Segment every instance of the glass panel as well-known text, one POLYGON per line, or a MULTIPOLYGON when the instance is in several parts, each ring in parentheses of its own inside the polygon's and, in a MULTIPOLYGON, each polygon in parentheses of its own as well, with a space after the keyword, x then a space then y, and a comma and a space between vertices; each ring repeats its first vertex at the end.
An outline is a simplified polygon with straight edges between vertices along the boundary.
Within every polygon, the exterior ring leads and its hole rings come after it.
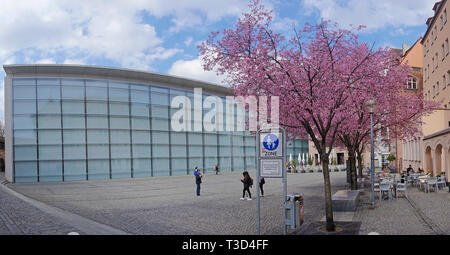
POLYGON ((21 85, 35 85, 36 83, 35 79, 24 78, 22 79, 13 79, 13 84, 14 86, 21 85))
POLYGON ((171 156, 174 157, 186 157, 187 152, 186 151, 186 146, 182 145, 172 145, 171 148, 171 156))
POLYGON ((132 128, 135 129, 140 129, 149 130, 150 128, 150 123, 148 118, 132 117, 131 122, 132 120, 132 128))
POLYGON ((150 132, 148 131, 137 131, 133 130, 132 133, 132 140, 133 144, 150 144, 150 132))
POLYGON ((136 104, 132 104, 131 107, 131 115, 134 116, 139 116, 148 117, 149 115, 149 106, 147 105, 136 104))
POLYGON ((167 94, 164 94, 152 92, 151 95, 151 104, 156 105, 169 105, 169 98, 167 94))
POLYGON ((21 145, 23 146, 14 146, 14 160, 36 160, 37 158, 37 150, 36 146, 28 145, 29 146, 25 146, 21 145))
POLYGON ((21 115, 23 116, 15 116, 13 117, 14 121, 14 129, 32 129, 36 128, 36 117, 31 115, 27 116, 21 115))
POLYGON ((64 145, 64 159, 85 159, 86 157, 86 146, 84 145, 64 145))
POLYGON ((112 178, 131 178, 131 160, 129 159, 112 159, 111 162, 111 174, 112 178))
POLYGON ((85 114, 84 103, 83 101, 62 101, 62 106, 63 114, 85 114))
POLYGON ((115 88, 124 89, 128 90, 129 86, 128 83, 121 82, 117 82, 111 81, 109 83, 109 87, 111 88, 115 88))
POLYGON ((130 131, 126 130, 110 130, 111 134, 111 143, 122 143, 129 144, 130 142, 130 131))
POLYGON ((134 144, 133 147, 133 157, 136 158, 147 158, 151 157, 151 148, 149 144, 148 145, 138 144, 134 144))
POLYGON ((169 120, 165 119, 158 119, 152 118, 152 130, 163 130, 168 131, 169 129, 169 120))
POLYGON ((169 146, 167 145, 157 145, 153 144, 152 148, 153 152, 153 157, 159 157, 168 158, 169 156, 169 146))
POLYGON ((129 118, 127 117, 110 117, 110 128, 113 129, 129 129, 130 127, 129 118))
POLYGON ((85 144, 85 131, 83 130, 63 130, 63 134, 64 144, 85 144))
POLYGON ((187 170, 187 159, 185 158, 179 158, 175 159, 172 159, 172 168, 173 172, 181 172, 185 174, 186 174, 187 170))
POLYGON ((68 181, 82 180, 86 180, 86 161, 84 160, 65 160, 64 163, 64 179, 68 181))
POLYGON ((103 87, 107 87, 107 83, 106 81, 94 80, 87 80, 86 82, 86 86, 90 86, 103 87))
POLYGON ((38 132, 39 144, 60 144, 62 143, 61 134, 61 130, 39 130, 38 132))
POLYGON ((156 132, 152 132, 152 142, 155 144, 168 144, 169 140, 168 132, 158 132, 154 131, 156 132))
POLYGON ((32 162, 19 162, 15 161, 14 165, 15 169, 15 181, 18 182, 36 182, 37 180, 37 163, 36 161, 32 162))
POLYGON ((150 95, 146 92, 140 91, 136 91, 132 90, 131 93, 131 102, 144 103, 148 104, 150 99, 149 96, 150 95))
POLYGON ((44 160, 61 160, 62 158, 62 150, 61 145, 39 145, 39 159, 44 160))
POLYGON ((219 134, 219 145, 231 145, 231 138, 230 140, 231 136, 229 135, 219 134))
POLYGON ((182 132, 171 132, 171 143, 174 144, 178 144, 185 145, 186 143, 186 133, 182 132))
POLYGON ((138 178, 141 177, 146 177, 151 176, 151 160, 149 159, 133 159, 133 173, 134 177, 138 178))
POLYGON ((90 128, 108 128, 108 121, 107 116, 87 116, 87 127, 90 128))
POLYGON ((36 88, 33 86, 15 86, 14 89, 13 93, 14 95, 14 99, 36 99, 36 88))
POLYGON ((128 104, 120 103, 110 103, 110 115, 121 115, 128 116, 129 114, 129 106, 128 104))
POLYGON ((205 141, 205 145, 217 145, 217 135, 213 134, 205 134, 204 137, 205 141))
POLYGON ((38 118, 38 127, 41 128, 61 128, 61 122, 60 115, 39 115, 38 118))
POLYGON ((106 102, 86 102, 86 109, 88 114, 107 114, 108 112, 108 107, 106 102))
POLYGON ((152 93, 155 92, 166 94, 169 93, 169 89, 166 87, 155 86, 151 86, 151 91, 152 93))
POLYGON ((244 155, 244 147, 233 146, 232 152, 233 154, 233 156, 240 156, 244 155))
POLYGON ((109 150, 108 145, 88 145, 88 158, 91 159, 108 159, 109 157, 109 150))
POLYGON ((100 179, 108 179, 109 177, 109 160, 88 160, 88 178, 89 180, 100 179))
POLYGON ((88 130, 87 132, 87 136, 88 140, 87 140, 89 144, 96 144, 94 143, 103 144, 107 144, 109 143, 108 130, 88 130))
POLYGON ((199 167, 202 172, 203 173, 204 173, 203 164, 203 159, 198 157, 190 157, 189 160, 189 169, 188 169, 190 174, 194 173, 195 167, 199 167))
POLYGON ((112 101, 129 102, 129 91, 126 89, 122 89, 110 88, 109 91, 109 100, 112 101))
POLYGON ((107 88, 95 87, 86 87, 86 99, 89 100, 107 100, 107 88))
POLYGON ((224 172, 228 172, 231 171, 231 158, 229 157, 219 157, 220 167, 220 171, 224 172))
POLYGON ((205 146, 205 156, 217 156, 217 146, 205 146))
POLYGON ((85 117, 83 116, 65 115, 63 115, 63 128, 85 128, 85 117))
POLYGON ((203 145, 202 144, 202 134, 196 133, 188 133, 188 140, 189 144, 203 145))
POLYGON ((153 170, 153 176, 169 176, 169 159, 152 159, 153 164, 152 168, 153 170))
POLYGON ((38 87, 37 88, 37 98, 40 99, 52 99, 57 100, 55 99, 60 99, 60 92, 59 87, 51 86, 40 86, 38 87))
POLYGON ((152 112, 152 117, 155 117, 167 119, 169 118, 169 108, 167 107, 159 106, 161 107, 155 106, 153 106, 151 110, 152 112))
POLYGON ((14 104, 14 113, 17 114, 35 114, 36 112, 36 102, 27 100, 26 101, 20 100, 15 100, 13 104, 14 104))
POLYGON ((16 145, 25 144, 36 144, 36 131, 34 130, 18 130, 14 131, 14 142, 16 145))
POLYGON ((113 144, 111 146, 111 158, 131 158, 130 145, 128 144, 123 144, 119 145, 113 144))
POLYGON ((44 78, 40 78, 42 79, 37 79, 37 85, 54 85, 52 86, 58 85, 60 84, 60 80, 58 79, 44 78))
POLYGON ((84 86, 84 80, 67 79, 62 79, 61 81, 62 85, 69 86, 84 86))
POLYGON ((219 155, 222 156, 231 156, 231 147, 227 146, 220 146, 219 149, 219 155))
POLYGON ((38 113, 47 114, 60 114, 61 112, 60 106, 60 101, 50 100, 38 100, 38 113))
POLYGON ((65 87, 62 87, 62 98, 65 99, 77 99, 84 100, 84 93, 85 95, 84 87, 76 87, 69 86, 65 87))
POLYGON ((135 90, 149 91, 150 90, 150 86, 146 85, 134 84, 130 84, 130 89, 135 90))
POLYGON ((201 146, 192 146, 192 145, 188 147, 189 153, 189 157, 202 157, 203 155, 203 147, 201 146))
POLYGON ((43 182, 50 181, 62 181, 62 162, 60 161, 40 161, 39 164, 39 180, 43 182))

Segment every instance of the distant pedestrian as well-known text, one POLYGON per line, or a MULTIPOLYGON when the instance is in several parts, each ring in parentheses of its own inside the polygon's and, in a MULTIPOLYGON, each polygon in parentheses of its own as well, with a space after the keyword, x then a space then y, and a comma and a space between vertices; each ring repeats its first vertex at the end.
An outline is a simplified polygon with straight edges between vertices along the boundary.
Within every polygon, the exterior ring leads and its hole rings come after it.
POLYGON ((242 181, 244 187, 243 190, 243 194, 241 200, 244 200, 245 198, 245 193, 247 190, 248 195, 247 200, 252 200, 251 196, 250 187, 252 187, 253 183, 253 181, 248 172, 246 171, 244 171, 243 174, 244 177, 241 179, 241 183, 242 181))
POLYGON ((264 197, 264 193, 263 186, 265 184, 265 180, 263 176, 262 178, 261 176, 259 185, 261 193, 261 197, 264 197))
POLYGON ((216 163, 213 168, 214 172, 215 170, 216 175, 218 175, 219 169, 219 167, 216 163))
POLYGON ((410 173, 410 172, 414 172, 414 171, 411 165, 409 165, 409 167, 407 169, 407 175, 411 174, 410 173))
POLYGON ((199 168, 197 167, 195 167, 194 176, 195 176, 195 180, 197 188, 196 191, 197 196, 200 196, 200 186, 202 182, 202 179, 203 175, 201 173, 199 168))

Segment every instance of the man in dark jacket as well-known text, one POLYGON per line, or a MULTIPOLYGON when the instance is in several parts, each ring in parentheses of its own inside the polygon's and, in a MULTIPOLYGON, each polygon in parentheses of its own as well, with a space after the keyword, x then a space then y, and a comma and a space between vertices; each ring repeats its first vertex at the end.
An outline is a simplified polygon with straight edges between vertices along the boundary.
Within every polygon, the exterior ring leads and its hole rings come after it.
POLYGON ((197 187, 197 191, 196 189, 197 196, 200 196, 200 185, 202 182, 202 176, 203 176, 200 171, 198 167, 196 167, 194 173, 196 183, 197 187))

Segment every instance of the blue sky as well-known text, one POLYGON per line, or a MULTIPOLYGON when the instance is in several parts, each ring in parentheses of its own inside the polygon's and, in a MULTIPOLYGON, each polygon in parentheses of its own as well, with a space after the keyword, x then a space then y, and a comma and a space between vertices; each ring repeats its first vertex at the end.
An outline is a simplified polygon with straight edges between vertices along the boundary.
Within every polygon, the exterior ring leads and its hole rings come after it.
MULTIPOLYGON (((216 83, 220 83, 222 79, 211 72, 203 72, 196 45, 207 39, 208 33, 233 26, 237 19, 247 8, 248 0, 228 0, 222 1, 206 0, 39 0, 1 0, 0 31, 0 64, 32 64, 36 63, 59 64, 83 64, 130 68, 174 75, 216 83)), ((412 44, 426 32, 426 18, 433 16, 434 0, 263 0, 263 4, 274 11, 273 29, 290 36, 293 26, 302 27, 305 22, 318 23, 322 18, 334 21, 345 27, 350 24, 368 26, 360 35, 360 40, 381 47, 388 46, 401 49, 402 43, 412 44)), ((5 73, 1 67, 0 76, 0 119, 4 116, 3 80, 5 73)))

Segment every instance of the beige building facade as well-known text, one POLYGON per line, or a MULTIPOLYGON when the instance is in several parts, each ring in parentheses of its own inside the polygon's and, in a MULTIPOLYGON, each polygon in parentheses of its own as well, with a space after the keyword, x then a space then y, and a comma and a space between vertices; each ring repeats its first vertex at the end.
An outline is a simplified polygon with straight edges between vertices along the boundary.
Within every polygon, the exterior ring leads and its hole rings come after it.
MULTIPOLYGON (((419 38, 410 49, 407 48, 404 44, 401 64, 408 64, 412 69, 407 82, 403 91, 403 93, 411 93, 415 94, 423 92, 423 53, 422 38, 419 38)), ((392 152, 396 157, 395 164, 397 169, 404 172, 410 165, 415 171, 419 168, 423 169, 422 162, 422 136, 418 134, 416 137, 412 137, 408 139, 398 140, 396 138, 394 149, 392 152)))
POLYGON ((448 13, 450 10, 450 1, 444 0, 436 3, 433 8, 435 15, 427 20, 428 28, 422 40, 423 50, 423 64, 424 94, 426 99, 440 103, 440 108, 434 111, 431 115, 424 118, 424 124, 422 128, 423 136, 421 149, 420 153, 423 159, 422 165, 425 170, 430 170, 434 176, 445 171, 448 182, 450 173, 450 56, 449 52, 450 24, 448 20, 448 13))

